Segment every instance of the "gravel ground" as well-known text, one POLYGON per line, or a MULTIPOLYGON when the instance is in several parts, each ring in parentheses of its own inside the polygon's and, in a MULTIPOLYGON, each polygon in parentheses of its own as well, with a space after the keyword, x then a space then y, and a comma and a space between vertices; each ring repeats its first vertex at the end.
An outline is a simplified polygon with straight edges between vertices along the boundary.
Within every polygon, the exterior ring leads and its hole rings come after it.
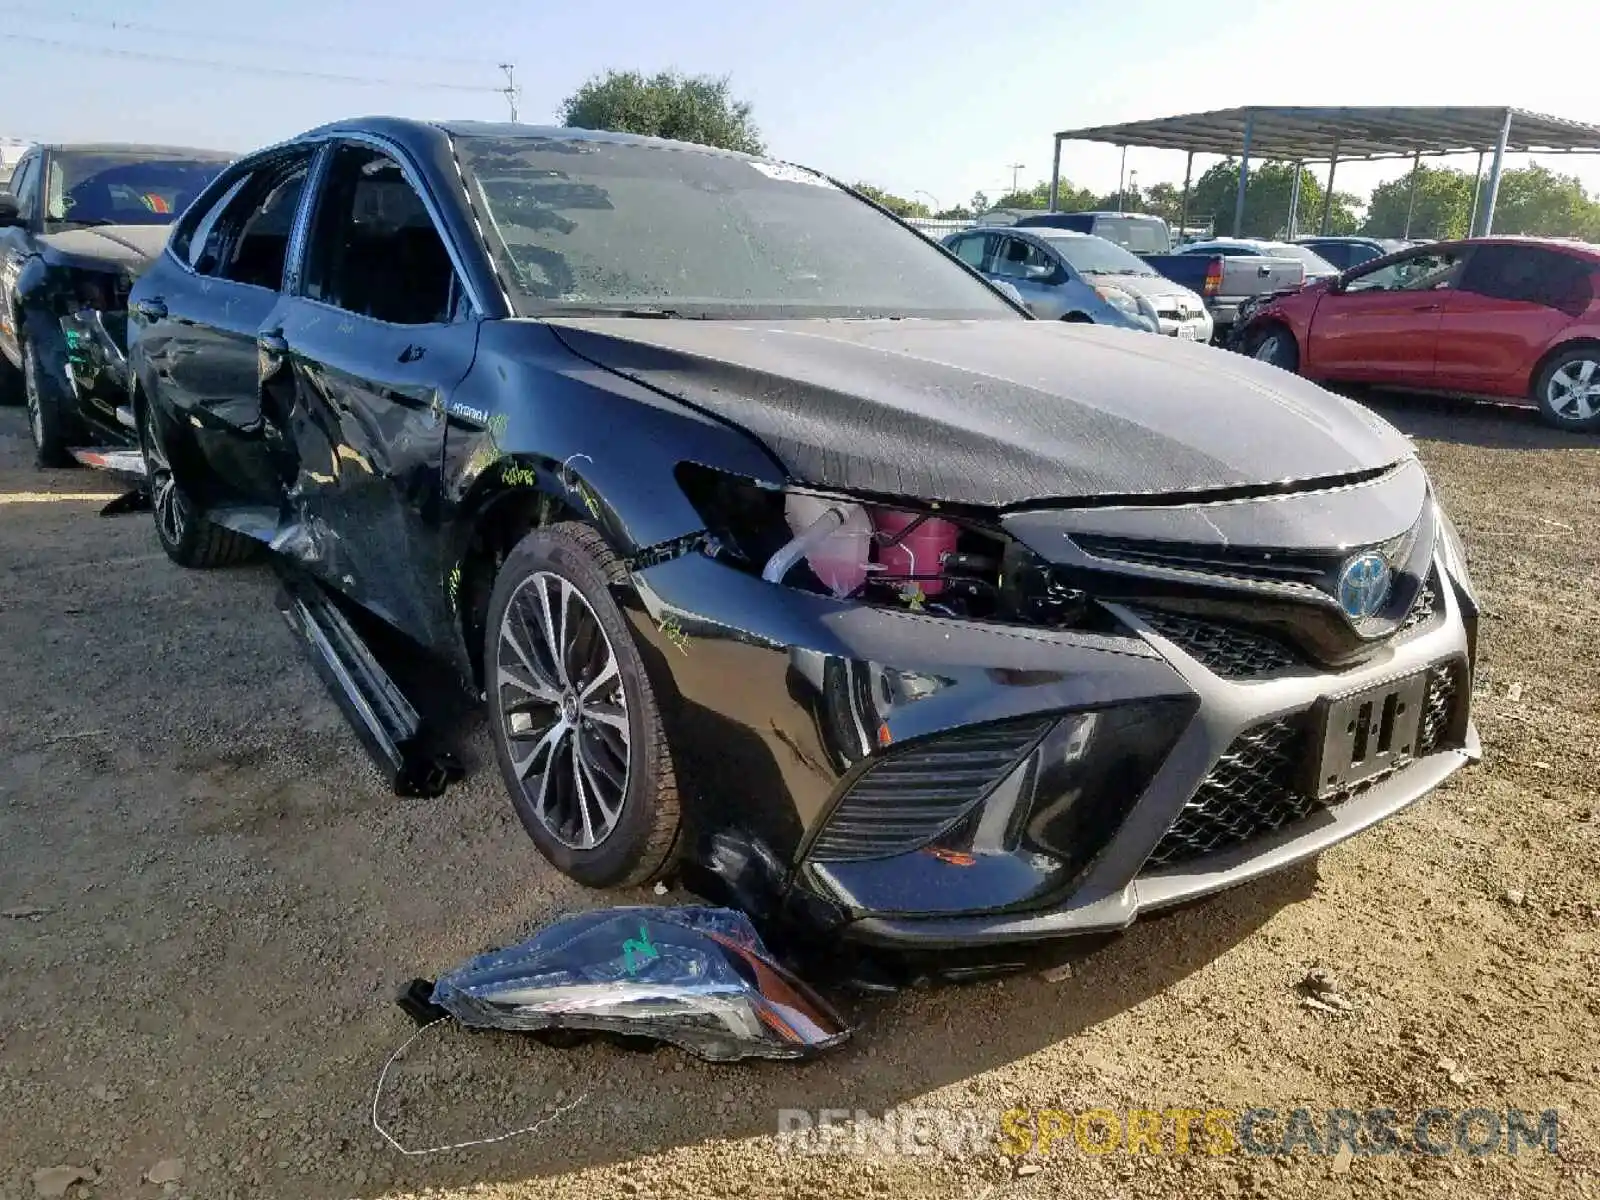
MULTIPOLYGON (((1600 443, 1547 433, 1525 413, 1387 400, 1382 409, 1413 434, 1466 538, 1488 610, 1477 710, 1487 761, 1407 813, 1305 866, 1128 931, 1055 983, 1031 976, 850 1003, 860 1036, 819 1063, 713 1068, 673 1051, 549 1050, 513 1037, 429 1030, 395 1070, 384 1116, 409 1146, 447 1143, 515 1128, 581 1096, 583 1102, 531 1137, 436 1156, 404 1157, 378 1138, 368 1119, 376 1071, 412 1029, 390 1000, 399 986, 597 897, 563 881, 535 855, 489 769, 434 801, 399 801, 384 791, 276 613, 267 569, 182 573, 162 557, 147 516, 98 517, 113 485, 84 471, 33 472, 21 412, 0 410, 0 673, 7 691, 0 725, 0 1198, 21 1200, 62 1185, 46 1168, 83 1168, 69 1196, 312 1197, 900 1196, 1589 1195, 1596 1193, 1597 953, 1600 949, 1600 639, 1600 548, 1584 523, 1600 503, 1600 443), (1088 1155, 1069 1139, 1050 1154, 1005 1159, 996 1145, 915 1155, 784 1155, 776 1136, 779 1108, 883 1110, 894 1106, 1004 1109, 1342 1107, 1560 1110, 1560 1153, 1425 1156, 1088 1155), (1295 986, 1316 966, 1331 972, 1347 1011, 1306 1008, 1295 986)), ((481 732, 470 756, 493 764, 481 732)))

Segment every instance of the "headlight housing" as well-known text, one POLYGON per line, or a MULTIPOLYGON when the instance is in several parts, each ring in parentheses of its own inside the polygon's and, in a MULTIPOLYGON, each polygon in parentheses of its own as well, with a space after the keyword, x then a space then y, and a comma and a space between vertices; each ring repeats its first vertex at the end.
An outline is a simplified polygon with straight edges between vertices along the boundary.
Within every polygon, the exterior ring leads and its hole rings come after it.
POLYGON ((1095 291, 1100 298, 1126 314, 1135 317, 1142 315, 1138 299, 1131 293, 1113 285, 1095 285, 1095 291))
POLYGON ((678 482, 708 528, 707 554, 773 583, 838 599, 965 618, 1011 620, 1045 626, 1077 625, 1089 615, 1088 597, 1059 578, 1056 570, 979 513, 922 503, 831 494, 801 487, 779 488, 686 462, 677 469, 678 482))

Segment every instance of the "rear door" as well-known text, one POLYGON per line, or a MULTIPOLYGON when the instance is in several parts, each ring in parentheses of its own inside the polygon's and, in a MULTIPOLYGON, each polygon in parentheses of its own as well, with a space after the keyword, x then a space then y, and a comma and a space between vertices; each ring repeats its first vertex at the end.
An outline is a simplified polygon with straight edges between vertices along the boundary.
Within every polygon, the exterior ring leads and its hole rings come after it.
POLYGON ((151 286, 140 287, 131 316, 141 324, 140 341, 164 403, 189 427, 210 468, 206 477, 216 493, 202 498, 210 505, 280 506, 285 486, 282 449, 262 420, 257 338, 283 304, 282 289, 288 248, 315 147, 306 145, 246 167, 204 212, 186 214, 170 245, 176 264, 166 260, 151 286))
POLYGON ((473 363, 479 319, 465 293, 451 248, 419 190, 420 176, 385 151, 353 140, 334 146, 315 201, 303 270, 278 326, 263 331, 266 421, 279 425, 295 460, 291 519, 297 527, 279 546, 325 579, 423 644, 438 644, 451 630, 439 520, 447 399, 473 363))
POLYGON ((1321 297, 1312 321, 1303 368, 1316 377, 1420 387, 1433 385, 1437 342, 1444 305, 1461 272, 1465 253, 1459 248, 1429 248, 1345 276, 1343 289, 1329 291, 1321 297))
POLYGON ((1544 246, 1488 243, 1475 248, 1458 285, 1446 299, 1438 336, 1436 383, 1439 387, 1520 398, 1528 394, 1533 366, 1548 345, 1587 310, 1594 299, 1594 271, 1589 262, 1544 246))

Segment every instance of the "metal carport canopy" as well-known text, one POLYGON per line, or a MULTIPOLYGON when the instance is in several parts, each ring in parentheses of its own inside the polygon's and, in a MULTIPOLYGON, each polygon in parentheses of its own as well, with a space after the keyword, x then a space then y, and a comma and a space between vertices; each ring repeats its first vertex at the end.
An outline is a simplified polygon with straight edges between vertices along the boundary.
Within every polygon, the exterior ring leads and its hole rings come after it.
POLYGON ((1332 167, 1340 161, 1404 158, 1476 152, 1496 155, 1486 205, 1485 234, 1491 226, 1503 155, 1507 152, 1571 153, 1600 151, 1600 126, 1506 107, 1263 107, 1251 106, 1057 132, 1052 177, 1052 210, 1059 187, 1060 146, 1066 140, 1101 141, 1116 145, 1178 150, 1196 153, 1240 156, 1242 165, 1235 225, 1240 224, 1249 160, 1253 157, 1292 162, 1329 161, 1331 188, 1332 167))

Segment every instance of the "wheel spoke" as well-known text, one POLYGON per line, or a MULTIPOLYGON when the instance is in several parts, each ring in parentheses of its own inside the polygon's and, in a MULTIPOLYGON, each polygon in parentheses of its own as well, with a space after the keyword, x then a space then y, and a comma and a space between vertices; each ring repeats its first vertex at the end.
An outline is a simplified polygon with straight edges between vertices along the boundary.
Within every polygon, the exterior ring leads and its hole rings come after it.
POLYGON ((583 757, 586 768, 593 774, 598 774, 618 793, 625 789, 627 764, 625 755, 619 755, 614 747, 597 731, 580 729, 575 736, 576 743, 583 757))
POLYGON ((548 593, 543 575, 534 579, 534 590, 537 596, 539 608, 538 614, 542 633, 556 677, 556 682, 564 687, 568 684, 561 647, 550 606, 548 593))
POLYGON ((603 685, 618 677, 618 669, 615 657, 608 652, 605 663, 600 673, 586 685, 580 694, 580 700, 587 702, 594 696, 603 685))
POLYGON ((511 648, 531 682, 518 677, 502 662, 500 668, 500 682, 502 686, 508 685, 515 686, 539 698, 552 703, 559 702, 561 689, 549 677, 549 673, 540 669, 519 642, 509 624, 505 623, 502 629, 502 641, 511 648))
POLYGON ((1596 368, 1595 360, 1584 360, 1579 367, 1577 378, 1577 383, 1585 386, 1589 384, 1596 368))
MULTIPOLYGON (((534 764, 542 754, 548 751, 548 761, 542 774, 547 777, 551 774, 549 768, 554 762, 556 752, 570 728, 563 722, 557 721, 546 730, 525 758, 513 762, 513 770, 519 781, 525 781, 534 764)), ((530 735, 516 734, 508 730, 508 738, 520 738, 530 735)), ((545 785, 541 782, 541 796, 545 785)))
POLYGON ((569 660, 574 640, 569 634, 568 617, 573 590, 571 584, 564 578, 559 578, 559 610, 555 643, 557 664, 563 684, 570 686, 574 676, 573 664, 569 660))
POLYGON ((608 830, 615 822, 620 812, 621 799, 620 790, 614 780, 608 780, 618 791, 618 801, 615 807, 606 805, 605 789, 596 777, 596 771, 590 761, 580 732, 573 737, 573 757, 576 764, 579 777, 587 784, 588 791, 592 794, 608 830))
POLYGON ((584 715, 594 721, 618 731, 622 735, 623 743, 627 745, 628 723, 626 711, 620 705, 587 705, 584 710, 584 715))
POLYGON ((572 777, 575 799, 582 825, 582 848, 589 848, 595 844, 596 840, 587 793, 585 788, 580 755, 576 752, 575 740, 570 754, 572 777))

